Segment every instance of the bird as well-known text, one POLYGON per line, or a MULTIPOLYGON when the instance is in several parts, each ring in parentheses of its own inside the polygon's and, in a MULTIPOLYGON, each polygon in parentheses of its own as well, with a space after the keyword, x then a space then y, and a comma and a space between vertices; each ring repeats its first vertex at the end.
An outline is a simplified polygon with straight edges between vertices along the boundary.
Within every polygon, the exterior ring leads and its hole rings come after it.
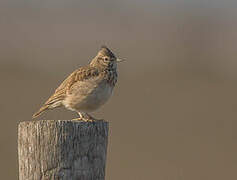
POLYGON ((80 67, 70 74, 61 84, 43 105, 32 117, 33 119, 39 116, 44 112, 58 107, 64 107, 69 110, 77 112, 80 117, 72 120, 94 121, 99 120, 88 114, 98 109, 108 101, 112 94, 115 86, 117 82, 118 75, 117 70, 117 63, 124 61, 123 59, 118 59, 115 55, 107 46, 103 45, 98 52, 96 56, 92 59, 88 65, 80 67))

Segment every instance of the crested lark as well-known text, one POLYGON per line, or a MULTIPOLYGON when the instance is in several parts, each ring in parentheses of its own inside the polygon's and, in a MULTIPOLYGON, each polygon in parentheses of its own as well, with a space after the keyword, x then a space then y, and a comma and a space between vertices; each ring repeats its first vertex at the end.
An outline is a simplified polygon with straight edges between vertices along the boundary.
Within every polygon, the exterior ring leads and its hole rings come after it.
POLYGON ((88 114, 88 112, 92 112, 96 110, 108 100, 112 93, 115 85, 117 81, 117 62, 123 61, 115 57, 115 55, 105 46, 102 46, 95 58, 91 61, 89 65, 80 68, 76 70, 64 80, 54 93, 45 103, 40 109, 40 110, 33 115, 33 119, 37 117, 43 112, 47 110, 52 109, 63 106, 70 110, 75 111, 79 114, 80 118, 76 119, 86 121, 97 120, 88 114))

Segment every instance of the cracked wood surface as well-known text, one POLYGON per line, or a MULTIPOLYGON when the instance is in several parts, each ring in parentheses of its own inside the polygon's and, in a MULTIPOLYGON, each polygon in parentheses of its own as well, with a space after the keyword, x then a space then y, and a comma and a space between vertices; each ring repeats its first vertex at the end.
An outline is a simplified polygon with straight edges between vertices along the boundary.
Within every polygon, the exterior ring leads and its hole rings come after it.
POLYGON ((104 121, 88 122, 65 120, 43 120, 39 121, 29 121, 21 122, 18 127, 18 147, 19 169, 19 180, 105 180, 105 171, 106 157, 108 138, 108 123, 104 121))

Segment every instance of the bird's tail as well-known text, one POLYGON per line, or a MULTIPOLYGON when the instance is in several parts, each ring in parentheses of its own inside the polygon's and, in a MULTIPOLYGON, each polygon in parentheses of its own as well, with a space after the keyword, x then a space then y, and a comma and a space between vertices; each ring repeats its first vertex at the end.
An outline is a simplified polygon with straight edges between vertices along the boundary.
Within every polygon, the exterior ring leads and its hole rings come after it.
POLYGON ((50 109, 49 108, 49 105, 44 105, 38 110, 40 111, 36 111, 38 112, 34 113, 32 117, 33 119, 37 117, 46 110, 50 109))

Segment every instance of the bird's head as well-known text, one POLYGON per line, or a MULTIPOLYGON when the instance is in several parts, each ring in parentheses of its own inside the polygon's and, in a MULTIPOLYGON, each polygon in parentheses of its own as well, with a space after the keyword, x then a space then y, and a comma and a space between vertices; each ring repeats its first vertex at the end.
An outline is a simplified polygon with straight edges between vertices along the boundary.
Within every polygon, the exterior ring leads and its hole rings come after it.
POLYGON ((102 46, 101 48, 94 59, 91 61, 90 65, 93 66, 98 66, 104 68, 112 68, 116 69, 117 67, 117 63, 123 61, 119 59, 112 53, 112 51, 110 49, 105 46, 102 46))

